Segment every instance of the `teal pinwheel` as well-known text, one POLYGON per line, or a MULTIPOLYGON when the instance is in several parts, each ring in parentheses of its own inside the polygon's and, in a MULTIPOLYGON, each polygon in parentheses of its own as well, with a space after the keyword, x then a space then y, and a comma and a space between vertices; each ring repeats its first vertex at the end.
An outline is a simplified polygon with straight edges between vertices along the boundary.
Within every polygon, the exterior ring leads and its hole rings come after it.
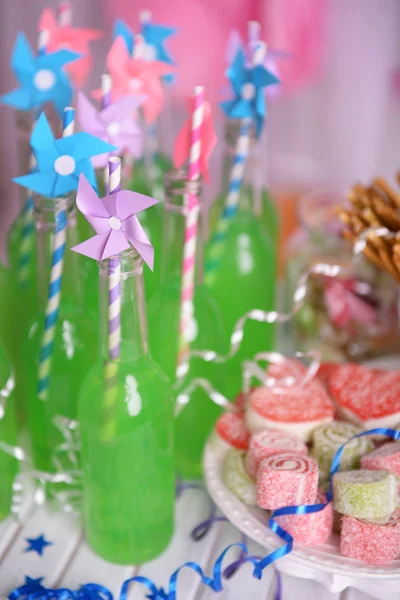
POLYGON ((234 95, 233 99, 221 103, 220 106, 229 118, 238 119, 251 118, 254 122, 257 138, 261 133, 266 115, 266 106, 264 88, 279 83, 279 79, 274 74, 267 70, 263 64, 257 64, 253 66, 247 66, 245 56, 242 48, 239 48, 235 58, 225 74, 229 78, 234 95))
POLYGON ((78 59, 81 55, 75 52, 65 49, 60 50, 53 53, 35 56, 25 35, 20 31, 17 36, 11 58, 11 67, 20 86, 0 98, 1 102, 19 110, 27 111, 35 109, 39 110, 47 103, 52 103, 61 119, 64 109, 71 103, 73 91, 69 78, 63 68, 68 64, 78 59))
POLYGON ((90 159, 95 156, 114 151, 118 148, 88 133, 80 132, 67 137, 55 139, 45 115, 42 112, 33 130, 30 143, 37 162, 37 171, 14 178, 14 182, 39 194, 52 198, 60 197, 76 190, 78 186, 79 176, 83 173, 92 186, 96 188, 96 180, 94 170, 90 159))

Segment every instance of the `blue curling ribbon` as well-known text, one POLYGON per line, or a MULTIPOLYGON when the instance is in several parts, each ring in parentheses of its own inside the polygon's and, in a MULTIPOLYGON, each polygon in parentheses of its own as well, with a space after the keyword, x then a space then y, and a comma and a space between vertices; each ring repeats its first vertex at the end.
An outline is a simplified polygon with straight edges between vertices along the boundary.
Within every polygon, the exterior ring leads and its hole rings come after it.
POLYGON ((71 590, 67 588, 53 589, 45 588, 41 583, 42 578, 36 580, 26 577, 26 583, 13 591, 8 597, 9 600, 17 600, 21 599, 28 600, 113 600, 113 594, 104 586, 92 583, 86 584, 82 586, 77 590, 71 590))

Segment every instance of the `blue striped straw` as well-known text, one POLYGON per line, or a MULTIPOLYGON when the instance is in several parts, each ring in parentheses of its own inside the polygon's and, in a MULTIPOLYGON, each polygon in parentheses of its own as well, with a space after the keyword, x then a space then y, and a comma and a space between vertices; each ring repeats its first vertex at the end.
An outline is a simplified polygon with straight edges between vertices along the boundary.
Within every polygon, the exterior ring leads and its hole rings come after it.
MULTIPOLYGON (((21 236, 19 250, 18 273, 18 279, 21 286, 24 287, 28 284, 31 274, 31 262, 33 253, 35 236, 35 231, 33 210, 34 206, 32 190, 28 190, 25 204, 22 215, 22 221, 21 236)), ((41 30, 38 35, 38 45, 37 50, 38 56, 44 56, 46 53, 46 49, 48 42, 49 34, 48 30, 41 30)), ((35 169, 36 161, 33 152, 30 153, 30 173, 35 169)))
MULTIPOLYGON (((55 332, 58 318, 61 295, 62 276, 66 242, 67 218, 66 211, 63 209, 56 212, 55 218, 56 224, 56 228, 53 241, 52 256, 52 261, 47 305, 46 305, 44 329, 43 334, 39 358, 38 395, 42 401, 47 400, 49 391, 51 366, 54 349, 54 344, 55 332)), ((75 112, 73 108, 67 107, 64 112, 63 119, 63 138, 73 134, 74 130, 74 121, 75 112)))
POLYGON ((206 285, 211 285, 215 282, 217 275, 217 269, 223 253, 226 237, 230 224, 237 213, 240 195, 249 147, 251 119, 247 118, 242 120, 240 127, 239 136, 237 140, 230 177, 229 188, 223 212, 217 224, 215 232, 210 242, 209 250, 205 267, 205 271, 204 280, 206 285))

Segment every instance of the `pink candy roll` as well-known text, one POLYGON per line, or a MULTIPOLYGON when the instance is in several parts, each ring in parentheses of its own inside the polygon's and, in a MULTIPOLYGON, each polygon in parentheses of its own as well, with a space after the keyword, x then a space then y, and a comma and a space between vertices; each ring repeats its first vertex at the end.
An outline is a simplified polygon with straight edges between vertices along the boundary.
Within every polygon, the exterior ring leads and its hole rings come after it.
POLYGON ((259 433, 253 435, 250 440, 249 449, 246 459, 246 467, 249 474, 255 478, 257 477, 257 470, 262 460, 276 453, 288 452, 303 455, 307 454, 307 446, 298 439, 288 435, 278 430, 272 429, 268 429, 259 433))
POLYGON ((394 474, 400 478, 400 442, 388 442, 383 445, 361 459, 361 465, 363 469, 374 470, 385 470, 394 474))
MULTIPOLYGON (((278 524, 293 537, 294 542, 310 546, 315 546, 326 542, 332 533, 333 525, 333 512, 332 503, 328 503, 324 509, 319 512, 301 515, 285 515, 274 518, 278 524)), ((319 492, 315 503, 322 504, 326 502, 326 497, 324 493, 319 492)))
POLYGON ((318 464, 313 458, 292 453, 282 453, 273 455, 261 461, 258 469, 257 480, 257 504, 262 508, 272 510, 287 506, 313 504, 316 500, 318 488, 318 464))
POLYGON ((343 517, 340 544, 341 555, 360 560, 373 565, 380 565, 393 561, 400 553, 400 534, 399 513, 395 512, 385 523, 373 522, 369 522, 346 516, 343 517))
POLYGON ((226 412, 219 417, 216 423, 211 442, 215 453, 220 456, 224 456, 229 450, 233 449, 245 451, 248 449, 250 435, 247 429, 243 413, 233 412, 226 412))

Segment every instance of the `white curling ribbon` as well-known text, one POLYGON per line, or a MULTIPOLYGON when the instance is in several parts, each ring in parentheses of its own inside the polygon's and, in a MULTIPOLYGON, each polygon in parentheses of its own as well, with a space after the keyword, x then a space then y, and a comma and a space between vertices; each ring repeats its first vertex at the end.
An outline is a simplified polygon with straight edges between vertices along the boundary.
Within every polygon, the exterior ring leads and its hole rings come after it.
POLYGON ((268 375, 264 367, 260 367, 256 362, 263 361, 278 365, 284 363, 288 358, 278 352, 271 352, 259 353, 251 360, 242 362, 243 370, 243 391, 245 395, 249 394, 251 387, 251 383, 252 377, 256 377, 264 386, 269 388, 271 392, 279 394, 287 391, 291 388, 305 386, 314 378, 317 373, 321 363, 321 352, 312 350, 307 352, 295 352, 295 358, 312 358, 311 362, 304 376, 300 378, 289 375, 283 378, 277 379, 268 375))

